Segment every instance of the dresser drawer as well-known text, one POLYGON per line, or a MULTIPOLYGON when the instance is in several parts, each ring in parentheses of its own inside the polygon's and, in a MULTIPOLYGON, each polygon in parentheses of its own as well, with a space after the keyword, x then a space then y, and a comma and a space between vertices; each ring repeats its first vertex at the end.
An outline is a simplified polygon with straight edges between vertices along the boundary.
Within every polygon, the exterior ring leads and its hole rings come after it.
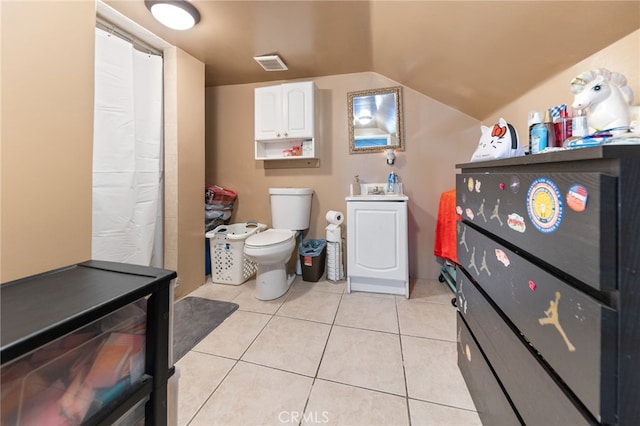
MULTIPOLYGON (((459 310, 506 391, 525 424, 530 425, 581 425, 595 422, 587 415, 583 415, 581 409, 573 403, 566 391, 554 381, 537 356, 531 352, 470 280, 462 268, 457 276, 457 301, 459 310)), ((591 371, 584 374, 589 376, 597 374, 591 371)))
POLYGON ((514 253, 466 224, 461 224, 461 233, 465 238, 469 251, 464 247, 458 250, 458 257, 461 264, 500 309, 597 418, 601 415, 603 410, 613 410, 615 390, 616 354, 616 312, 514 253))
POLYGON ((617 267, 616 246, 616 178, 599 173, 551 173, 543 175, 534 173, 509 174, 505 173, 466 173, 457 175, 457 209, 464 219, 507 241, 517 247, 598 290, 609 291, 616 288, 617 267))
POLYGON ((483 424, 490 425, 517 425, 521 424, 508 398, 503 391, 498 381, 464 321, 459 313, 457 316, 458 364, 474 402, 476 409, 483 424))

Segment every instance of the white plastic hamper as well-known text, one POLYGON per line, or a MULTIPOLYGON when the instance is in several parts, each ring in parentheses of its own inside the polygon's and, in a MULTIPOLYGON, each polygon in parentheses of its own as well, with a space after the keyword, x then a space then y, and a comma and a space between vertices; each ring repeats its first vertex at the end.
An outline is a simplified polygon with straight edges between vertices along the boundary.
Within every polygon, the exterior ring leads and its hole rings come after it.
POLYGON ((209 238, 211 261, 211 276, 212 282, 216 283, 238 285, 242 284, 250 278, 256 273, 257 267, 255 263, 246 258, 244 254, 244 241, 250 236, 267 228, 266 225, 252 222, 227 225, 220 225, 213 230, 206 233, 206 238, 209 238))

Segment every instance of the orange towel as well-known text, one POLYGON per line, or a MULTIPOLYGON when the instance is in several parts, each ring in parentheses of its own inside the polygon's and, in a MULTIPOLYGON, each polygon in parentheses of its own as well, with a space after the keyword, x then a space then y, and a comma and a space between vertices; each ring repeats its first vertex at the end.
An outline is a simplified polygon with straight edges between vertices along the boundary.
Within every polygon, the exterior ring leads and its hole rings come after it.
POLYGON ((456 189, 441 193, 436 226, 435 239, 434 254, 439 257, 458 263, 457 254, 457 240, 456 231, 457 221, 462 220, 456 212, 456 189))

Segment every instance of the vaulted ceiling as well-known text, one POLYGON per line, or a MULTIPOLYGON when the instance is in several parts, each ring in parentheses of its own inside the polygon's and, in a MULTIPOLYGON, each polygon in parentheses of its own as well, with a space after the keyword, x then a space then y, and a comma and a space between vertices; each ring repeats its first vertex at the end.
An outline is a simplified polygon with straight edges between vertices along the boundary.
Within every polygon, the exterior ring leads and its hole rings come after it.
POLYGON ((376 72, 480 120, 552 76, 640 28, 640 1, 387 1, 380 0, 340 1, 303 0, 293 1, 192 0, 202 16, 200 23, 188 31, 171 30, 156 22, 146 8, 143 0, 102 0, 107 4, 167 41, 205 63, 206 86, 213 86, 305 78, 368 71, 376 72), (253 60, 254 56, 278 53, 290 69, 282 72, 266 72, 253 60))

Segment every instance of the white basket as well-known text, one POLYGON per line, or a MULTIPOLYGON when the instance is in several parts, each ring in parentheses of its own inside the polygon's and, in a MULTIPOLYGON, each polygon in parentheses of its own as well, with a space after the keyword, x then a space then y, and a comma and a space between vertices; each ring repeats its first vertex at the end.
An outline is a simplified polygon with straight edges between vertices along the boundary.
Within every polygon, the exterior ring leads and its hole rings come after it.
POLYGON ((211 261, 211 276, 212 282, 216 283, 238 285, 242 284, 250 278, 256 273, 257 267, 255 263, 246 258, 244 254, 244 241, 250 236, 267 228, 266 225, 252 222, 227 225, 220 225, 213 230, 206 233, 206 238, 209 238, 211 261))

